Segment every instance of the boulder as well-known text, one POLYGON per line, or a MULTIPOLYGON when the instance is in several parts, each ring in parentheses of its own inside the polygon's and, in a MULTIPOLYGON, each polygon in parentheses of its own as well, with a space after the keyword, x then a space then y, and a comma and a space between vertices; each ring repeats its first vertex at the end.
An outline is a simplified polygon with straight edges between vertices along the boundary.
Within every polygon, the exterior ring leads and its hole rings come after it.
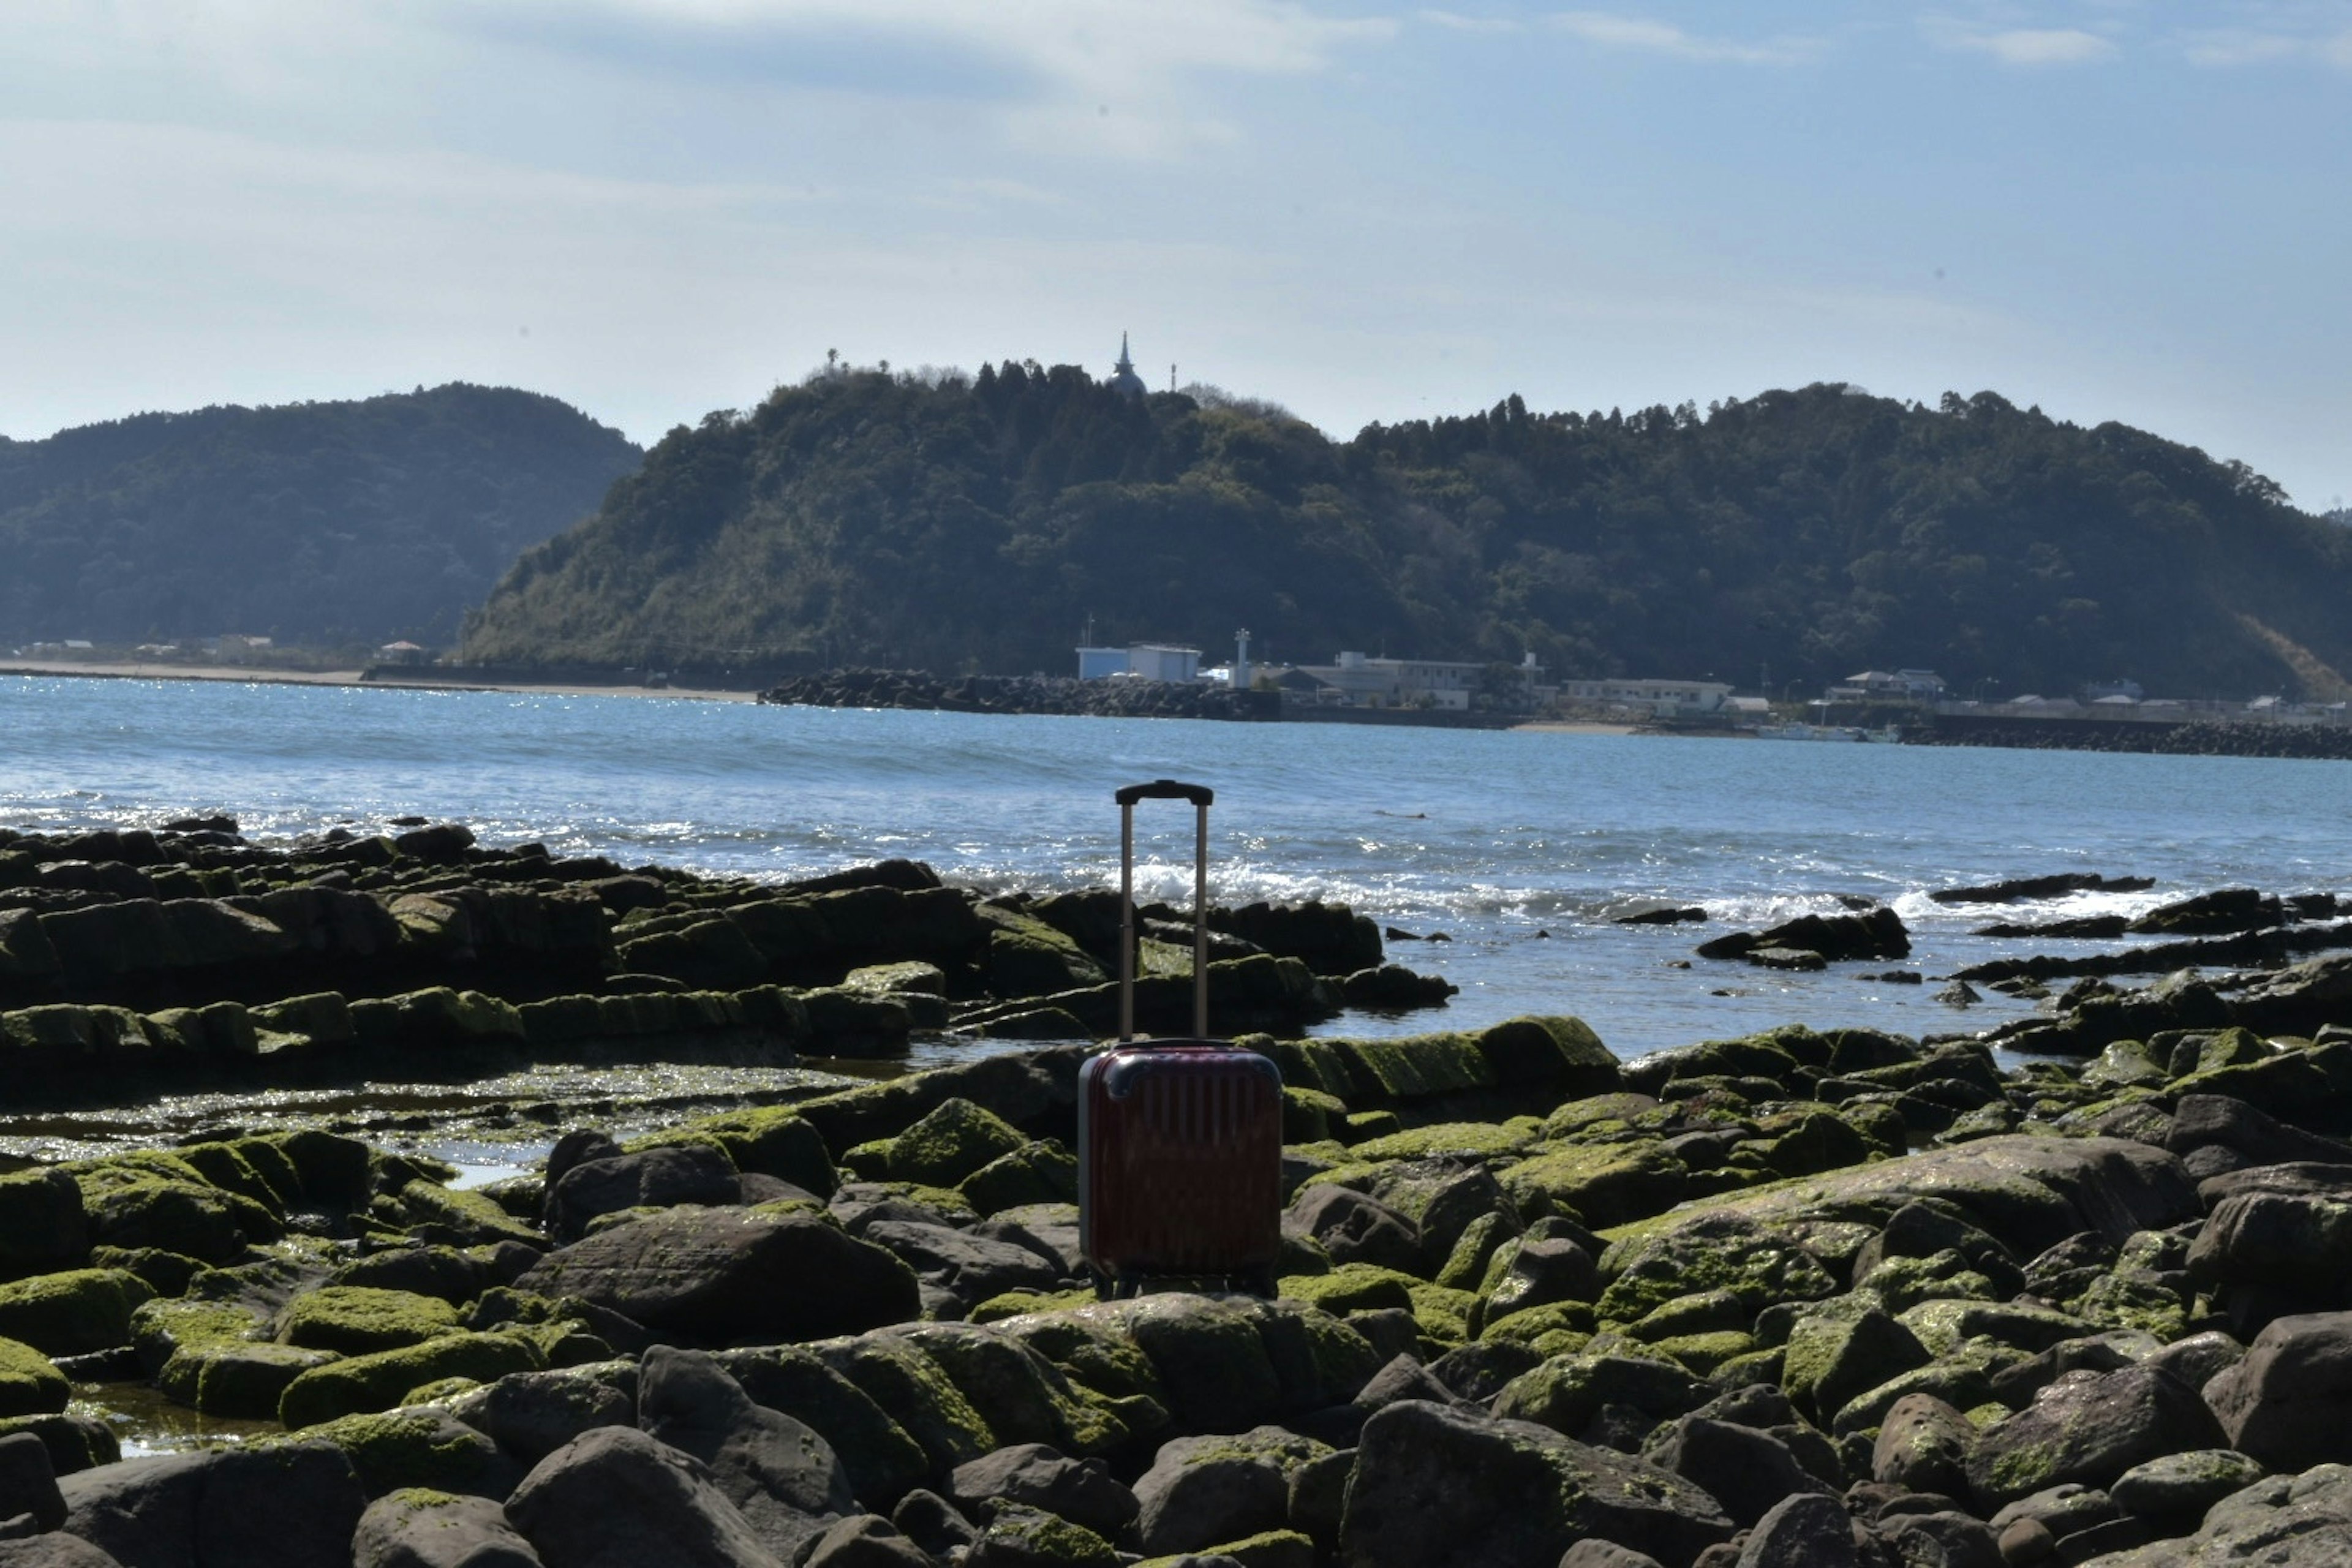
POLYGON ((1488 1418, 1434 1405, 1403 1401, 1378 1412, 1365 1424, 1341 1526, 1339 1557, 1351 1568, 1427 1568, 1446 1563, 1485 1568, 1552 1568, 1572 1542, 1589 1536, 1621 1543, 1681 1568, 1705 1549, 1731 1536, 1733 1524, 1714 1500, 1687 1481, 1623 1455, 1585 1446, 1532 1423, 1488 1418))
MULTIPOLYGON (((2352 1311, 2285 1316, 2270 1322, 2254 1340, 2243 1358, 2208 1383, 2204 1397, 2217 1417, 2229 1446, 2279 1471, 2297 1471, 2317 1465, 2352 1461, 2352 1311)), ((2222 1447, 2219 1442, 2183 1447, 2222 1447)))
POLYGON ((16 1431, 0 1437, 0 1521, 26 1517, 36 1531, 55 1531, 65 1522, 67 1510, 47 1446, 35 1434, 16 1431))
POLYGON ((635 1425, 637 1416, 633 1398, 612 1383, 580 1370, 514 1373, 447 1403, 452 1415, 492 1439, 502 1450, 528 1467, 588 1431, 599 1426, 635 1425))
POLYGON ((68 1511, 63 1529, 100 1548, 130 1568, 185 1563, 194 1568, 347 1568, 352 1534, 368 1502, 349 1459, 329 1443, 303 1442, 128 1461, 68 1476, 58 1483, 68 1511))
POLYGON ((1178 1438, 1161 1447, 1150 1468, 1137 1481, 1133 1495, 1140 1509, 1135 1521, 1137 1541, 1147 1554, 1160 1555, 1203 1550, 1286 1526, 1292 1476, 1331 1451, 1327 1446, 1273 1426, 1260 1426, 1240 1436, 1178 1438))
POLYGON ((888 1174, 894 1179, 942 1187, 953 1187, 994 1160, 1022 1149, 1028 1140, 996 1114, 960 1096, 943 1100, 890 1142, 888 1174))
POLYGON ((981 1515, 993 1499, 1045 1510, 1114 1542, 1127 1538, 1140 1509, 1137 1494, 1114 1478, 1099 1460, 1076 1460, 1042 1443, 1012 1445, 955 1468, 950 1479, 950 1494, 967 1515, 981 1515))
POLYGON ((1914 1394, 1898 1400, 1886 1415, 1872 1449, 1871 1478, 1909 1490, 1958 1497, 1968 1496, 1967 1458, 1977 1431, 1964 1414, 1932 1394, 1914 1394))
POLYGON ((64 1411, 70 1396, 70 1384, 48 1359, 32 1347, 12 1340, 0 1339, 0 1417, 40 1415, 64 1411))
POLYGON ((802 1564, 802 1568, 936 1568, 931 1555, 896 1528, 889 1521, 869 1513, 838 1520, 823 1532, 802 1564))
POLYGON ((793 1416, 824 1436, 844 1466, 858 1500, 875 1510, 888 1509, 926 1479, 931 1465, 924 1450, 871 1396, 814 1353, 793 1345, 719 1352, 713 1357, 757 1403, 793 1416))
POLYGON ((1876 1532, 1897 1562, 1929 1568, 2006 1568, 2000 1538, 1983 1522, 1952 1508, 1922 1512, 1882 1512, 1876 1532))
POLYGON ((1617 1354, 1572 1354, 1554 1357, 1508 1384, 1492 1403, 1496 1415, 1537 1424, 1570 1437, 1584 1436, 1606 1412, 1614 1409, 1639 1413, 1646 1427, 1691 1411, 1706 1401, 1712 1390, 1681 1366, 1667 1361, 1617 1354))
POLYGON ((1685 1479, 1716 1500, 1738 1526, 1753 1526, 1781 1500, 1804 1491, 1836 1496, 1836 1489, 1808 1473, 1785 1443, 1772 1434, 1747 1426, 1687 1415, 1674 1422, 1643 1449, 1643 1458, 1685 1479))
POLYGON ((1283 1230, 1287 1235, 1311 1237, 1321 1244, 1336 1263, 1360 1262, 1412 1273, 1421 1266, 1422 1237, 1413 1221, 1388 1205, 1347 1187, 1318 1183, 1303 1188, 1283 1215, 1283 1230))
POLYGON ((19 1341, 50 1356, 88 1354, 130 1344, 131 1314, 156 1292, 137 1276, 119 1268, 85 1268, 61 1271, 0 1285, 0 1337, 19 1341))
POLYGON ((656 1562, 666 1568, 784 1568, 789 1562, 772 1553, 700 1462, 633 1427, 603 1427, 588 1432, 541 1461, 524 1479, 506 1503, 506 1516, 537 1552, 544 1568, 635 1568, 656 1562))
POLYGON ((857 1510, 847 1474, 824 1438, 795 1418, 754 1404, 737 1383, 705 1354, 656 1345, 642 1359, 638 1381, 638 1423, 646 1433, 704 1463, 717 1487, 736 1507, 762 1545, 785 1563, 796 1561, 807 1543, 835 1521, 857 1510))
POLYGON ((2207 1449, 2164 1456, 2136 1467, 2117 1479, 2108 1490, 2116 1504, 2168 1534, 2192 1528, 2212 1505, 2263 1479, 2264 1468, 2251 1457, 2229 1449, 2207 1449))
POLYGON ((509 1373, 537 1370, 544 1365, 544 1352, 529 1338, 511 1332, 472 1333, 457 1332, 438 1336, 410 1346, 334 1361, 300 1373, 286 1384, 278 1404, 278 1418, 290 1430, 349 1415, 387 1410, 400 1404, 413 1391, 454 1376, 487 1383, 509 1373))
POLYGON ((2278 1476, 2254 1483, 2211 1505, 2194 1534, 2184 1539, 2158 1542, 2099 1561, 2099 1568, 2220 1568, 2260 1564, 2264 1568, 2338 1568, 2352 1553, 2352 1468, 2326 1463, 2296 1475, 2278 1476))
POLYGON ((409 1487, 470 1495, 504 1497, 522 1472, 487 1436, 459 1422, 445 1408, 428 1405, 350 1416, 308 1427, 289 1438, 263 1439, 264 1444, 293 1442, 328 1444, 341 1451, 353 1468, 367 1497, 373 1500, 409 1487))
POLYGON ((1881 1311, 1871 1310, 1849 1316, 1822 1312, 1800 1319, 1788 1337, 1780 1384, 1796 1406, 1825 1429, 1850 1400, 1906 1373, 1927 1365, 1934 1358, 1909 1328, 1881 1311))
POLYGON ((0 1568, 125 1568, 115 1557, 71 1534, 54 1532, 11 1540, 0 1540, 0 1568))
POLYGON ((37 1169, 0 1176, 0 1278, 16 1279, 79 1267, 87 1260, 91 1239, 80 1187, 63 1170, 37 1169))
POLYGON ((519 1288, 551 1296, 573 1295, 622 1313, 641 1324, 704 1343, 800 1341, 913 1319, 920 1309, 917 1280, 911 1270, 884 1248, 853 1238, 824 1220, 803 1215, 772 1215, 747 1210, 682 1208, 614 1226, 548 1255, 518 1281, 519 1288))
POLYGON ((905 1264, 923 1284, 944 1290, 968 1309, 989 1298, 1017 1289, 1052 1289, 1062 1278, 1060 1268, 1029 1247, 939 1225, 886 1220, 859 1225, 857 1234, 863 1241, 886 1250, 905 1264))
POLYGON ((501 1505, 491 1500, 410 1488, 376 1500, 361 1517, 352 1542, 351 1568, 543 1568, 539 1555, 508 1522, 501 1505))
POLYGON ((1749 1533, 1737 1558, 1737 1568, 1858 1568, 1860 1560, 1850 1519, 1841 1500, 1811 1492, 1789 1497, 1767 1512, 1749 1533))
POLYGON ((964 1568, 1119 1568, 1122 1559, 1113 1547, 1091 1531, 1041 1510, 1016 1503, 1000 1507, 963 1559, 964 1568))
POLYGON ((1979 1432, 1969 1454, 1968 1471, 1971 1492, 1987 1511, 2064 1482, 2103 1488, 2137 1465, 2179 1451, 2225 1447, 2222 1428, 2195 1393, 2168 1373, 2142 1365, 2105 1373, 2070 1372, 2041 1392, 2034 1404, 1979 1432))
POLYGON ((586 1161, 572 1165, 546 1188, 545 1212, 550 1231, 560 1242, 578 1240, 591 1221, 601 1215, 638 1207, 696 1205, 714 1206, 735 1204, 740 1197, 740 1179, 727 1153, 709 1144, 683 1142, 586 1161))

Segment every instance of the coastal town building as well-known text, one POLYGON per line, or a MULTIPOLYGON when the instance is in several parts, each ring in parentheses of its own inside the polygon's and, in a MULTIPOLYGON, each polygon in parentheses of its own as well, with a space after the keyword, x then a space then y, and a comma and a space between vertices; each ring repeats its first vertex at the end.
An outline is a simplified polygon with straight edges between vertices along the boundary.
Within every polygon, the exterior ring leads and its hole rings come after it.
POLYGON ((1467 711, 1487 666, 1479 662, 1407 659, 1370 657, 1360 651, 1341 651, 1332 665, 1292 667, 1276 682, 1296 697, 1322 705, 1374 708, 1418 707, 1467 711))
POLYGON ((1076 648, 1079 679, 1129 679, 1157 681, 1191 682, 1200 679, 1200 650, 1194 647, 1149 643, 1135 643, 1123 647, 1083 646, 1076 648))
POLYGON ((1643 708, 1660 719, 1717 714, 1725 710, 1734 688, 1726 683, 1642 678, 1610 678, 1564 680, 1559 687, 1559 699, 1572 702, 1643 708))
POLYGON ((1843 682, 1829 688, 1824 694, 1829 701, 1888 700, 1933 701, 1943 699, 1948 684, 1934 671, 1920 669, 1900 669, 1893 671, 1867 670, 1847 677, 1843 682))

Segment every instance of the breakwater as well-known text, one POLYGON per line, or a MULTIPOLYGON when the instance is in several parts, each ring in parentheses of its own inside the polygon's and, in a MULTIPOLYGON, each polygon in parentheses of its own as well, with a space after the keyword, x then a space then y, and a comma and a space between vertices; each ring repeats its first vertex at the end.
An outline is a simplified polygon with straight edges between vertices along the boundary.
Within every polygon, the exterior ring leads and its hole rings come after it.
POLYGON ((1966 714, 1938 714, 1921 721, 1904 721, 1903 740, 1906 744, 2072 750, 2180 756, 2225 756, 2352 761, 2352 726, 2263 721, 2236 722, 2074 719, 2023 720, 1966 714))
POLYGON ((1081 680, 1067 678, 980 676, 944 678, 925 671, 845 668, 797 677, 761 691, 761 703, 835 708, 868 708, 995 714, 1234 720, 1264 720, 1282 716, 1278 693, 1233 690, 1196 683, 1135 680, 1081 680))

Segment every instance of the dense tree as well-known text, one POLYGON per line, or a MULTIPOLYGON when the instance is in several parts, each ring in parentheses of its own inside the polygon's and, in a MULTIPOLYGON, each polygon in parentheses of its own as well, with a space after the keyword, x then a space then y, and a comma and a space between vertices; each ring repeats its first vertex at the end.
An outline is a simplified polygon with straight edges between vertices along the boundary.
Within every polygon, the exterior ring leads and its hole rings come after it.
POLYGON ((144 415, 25 442, 0 440, 0 642, 78 637, 118 644, 235 632, 321 647, 378 644, 395 637, 446 642, 520 552, 591 512, 613 479, 635 467, 640 455, 625 438, 551 397, 454 384, 362 401, 144 415))
POLYGON ((1098 641, 1179 638, 1220 650, 1239 626, 1284 658, 1325 660, 1341 647, 1515 663, 1529 650, 1559 674, 1630 673, 1820 682, 1871 667, 1934 667, 1958 684, 1995 677, 2012 693, 2124 674, 2174 695, 2292 689, 2297 668, 2352 668, 2352 533, 2291 509, 2261 475, 2120 425, 2081 429, 1985 393, 1927 409, 1824 384, 1716 405, 1589 414, 1532 414, 1516 395, 1481 414, 1370 427, 1339 444, 1274 408, 1214 395, 1124 398, 1074 367, 1003 363, 968 381, 833 368, 776 393, 756 410, 673 431, 589 521, 525 554, 468 628, 471 655, 495 660, 697 663, 787 658, 1008 672, 1061 670, 1089 616, 1098 641))

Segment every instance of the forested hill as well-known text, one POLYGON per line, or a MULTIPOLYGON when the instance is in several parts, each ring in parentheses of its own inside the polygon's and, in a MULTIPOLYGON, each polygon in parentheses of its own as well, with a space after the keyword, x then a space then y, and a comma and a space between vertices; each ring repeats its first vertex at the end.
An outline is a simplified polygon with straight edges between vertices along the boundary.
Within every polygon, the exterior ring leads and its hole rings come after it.
POLYGON ((147 415, 68 430, 40 441, 0 441, 0 643, 73 637, 127 644, 232 632, 324 647, 454 640, 462 615, 481 601, 520 552, 591 513, 614 479, 636 467, 641 453, 622 436, 553 398, 511 390, 453 384, 359 401, 147 415))
POLYGON ((1617 673, 1817 683, 1867 668, 1932 667, 1960 688, 1994 678, 2010 695, 2126 676, 2168 696, 2292 690, 2352 667, 2352 532, 2284 506, 2275 487, 2244 468, 2116 424, 2082 429, 1984 394, 1929 409, 1823 384, 1709 408, 1533 415, 1517 398, 1469 417, 1374 426, 1339 443, 1273 408, 1171 393, 1131 403, 1076 368, 1007 365, 936 382, 866 371, 815 374, 746 415, 716 414, 662 440, 591 520, 524 555, 469 626, 468 654, 483 659, 713 665, 800 653, 832 663, 1060 674, 1089 616, 1097 641, 1186 640, 1217 654, 1246 626, 1263 655, 1320 663, 1342 648, 1515 662, 1529 649, 1557 675, 1617 673))

